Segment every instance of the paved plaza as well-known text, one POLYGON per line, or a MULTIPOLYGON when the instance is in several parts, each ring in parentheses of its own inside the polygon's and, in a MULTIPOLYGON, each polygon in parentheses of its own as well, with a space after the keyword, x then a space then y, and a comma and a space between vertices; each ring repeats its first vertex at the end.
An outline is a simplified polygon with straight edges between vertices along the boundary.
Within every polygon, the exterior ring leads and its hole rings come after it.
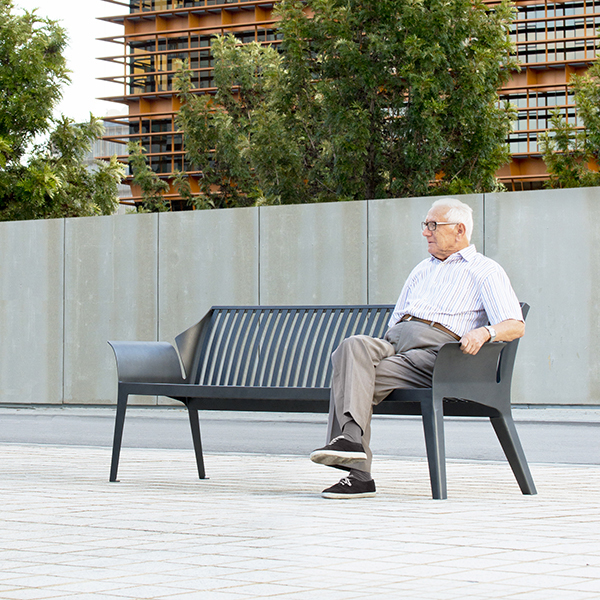
POLYGON ((450 460, 448 464, 448 501, 432 501, 425 459, 380 457, 376 463, 377 498, 339 501, 322 499, 318 493, 335 480, 337 471, 313 464, 303 456, 242 453, 207 453, 208 480, 197 480, 192 451, 185 449, 123 448, 118 483, 108 483, 110 449, 106 447, 3 443, 0 447, 1 498, 0 593, 1 600, 40 600, 48 598, 95 599, 243 600, 249 598, 331 600, 387 598, 432 600, 506 598, 525 600, 579 600, 600 598, 600 465, 530 464, 539 495, 523 497, 506 462, 450 460))

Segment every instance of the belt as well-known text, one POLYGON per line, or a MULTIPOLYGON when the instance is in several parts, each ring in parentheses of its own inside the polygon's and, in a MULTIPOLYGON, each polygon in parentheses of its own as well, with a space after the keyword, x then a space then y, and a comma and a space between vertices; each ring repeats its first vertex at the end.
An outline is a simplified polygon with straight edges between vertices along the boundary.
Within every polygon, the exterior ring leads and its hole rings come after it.
POLYGON ((411 320, 423 323, 435 328, 448 334, 458 341, 462 338, 441 324, 436 322, 423 319, 407 314, 406 314, 401 318, 400 322, 411 321, 411 320))

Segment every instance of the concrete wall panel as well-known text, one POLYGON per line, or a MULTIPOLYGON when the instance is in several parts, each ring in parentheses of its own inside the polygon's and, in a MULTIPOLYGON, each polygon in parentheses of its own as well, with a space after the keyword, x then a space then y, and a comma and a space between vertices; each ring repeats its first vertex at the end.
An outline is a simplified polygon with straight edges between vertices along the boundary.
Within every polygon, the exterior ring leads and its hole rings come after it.
MULTIPOLYGON (((116 399, 116 373, 114 356, 106 340, 157 340, 157 280, 158 214, 142 214, 70 219, 66 220, 65 307, 65 374, 64 403, 114 403, 116 399)), ((149 403, 147 397, 141 402, 149 403)))
POLYGON ((531 305, 526 334, 521 342, 513 387, 513 402, 524 404, 600 404, 600 339, 598 335, 600 328, 600 231, 596 225, 600 220, 600 187, 486 195, 486 244, 489 256, 499 261, 509 274, 519 298, 531 305))
POLYGON ((0 347, 0 403, 60 403, 62 399, 63 349, 63 286, 64 222, 60 220, 0 223, 0 254, 2 261, 0 272, 0 330, 2 334, 2 343, 0 347))
MULTIPOLYGON (((369 304, 395 304, 406 279, 412 270, 420 261, 429 256, 426 241, 422 235, 421 224, 424 220, 431 205, 438 197, 392 199, 368 201, 369 276, 368 274, 369 304)), ((460 198, 474 209, 474 230, 471 242, 476 244, 479 251, 483 251, 483 195, 467 195, 460 198)))
POLYGON ((260 208, 260 301, 262 305, 293 304, 328 304, 333 303, 362 304, 367 302, 367 202, 341 202, 320 204, 265 207, 260 208))
POLYGON ((159 337, 163 341, 173 342, 175 336, 201 319, 213 305, 258 305, 258 208, 240 208, 217 211, 198 211, 182 213, 164 213, 159 215, 159 337))
MULTIPOLYGON (((159 340, 174 343, 174 337, 200 320, 213 305, 258 305, 258 208, 238 208, 218 211, 197 211, 182 213, 163 213, 159 215, 159 340)), ((181 405, 178 401, 159 396, 158 404, 181 405)))

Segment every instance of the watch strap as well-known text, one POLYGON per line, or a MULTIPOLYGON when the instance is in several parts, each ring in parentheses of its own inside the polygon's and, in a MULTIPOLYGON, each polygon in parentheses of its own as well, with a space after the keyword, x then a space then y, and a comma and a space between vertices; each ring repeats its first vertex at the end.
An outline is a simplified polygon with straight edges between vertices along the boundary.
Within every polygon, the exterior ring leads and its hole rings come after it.
POLYGON ((484 326, 488 331, 490 334, 490 338, 489 343, 494 342, 495 339, 497 334, 496 333, 495 329, 490 325, 485 325, 487 326, 484 326))

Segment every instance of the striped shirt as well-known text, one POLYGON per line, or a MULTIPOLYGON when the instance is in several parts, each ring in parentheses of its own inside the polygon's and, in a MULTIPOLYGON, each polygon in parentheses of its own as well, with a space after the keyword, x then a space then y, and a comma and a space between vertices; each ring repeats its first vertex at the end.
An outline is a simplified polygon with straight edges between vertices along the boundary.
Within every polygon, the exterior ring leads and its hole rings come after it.
POLYGON ((518 300, 507 275, 499 264, 477 252, 473 244, 453 254, 443 261, 432 256, 424 260, 415 267, 407 279, 388 324, 390 327, 399 322, 404 314, 440 323, 461 337, 471 330, 489 324, 497 324, 508 319, 524 320, 518 300))

